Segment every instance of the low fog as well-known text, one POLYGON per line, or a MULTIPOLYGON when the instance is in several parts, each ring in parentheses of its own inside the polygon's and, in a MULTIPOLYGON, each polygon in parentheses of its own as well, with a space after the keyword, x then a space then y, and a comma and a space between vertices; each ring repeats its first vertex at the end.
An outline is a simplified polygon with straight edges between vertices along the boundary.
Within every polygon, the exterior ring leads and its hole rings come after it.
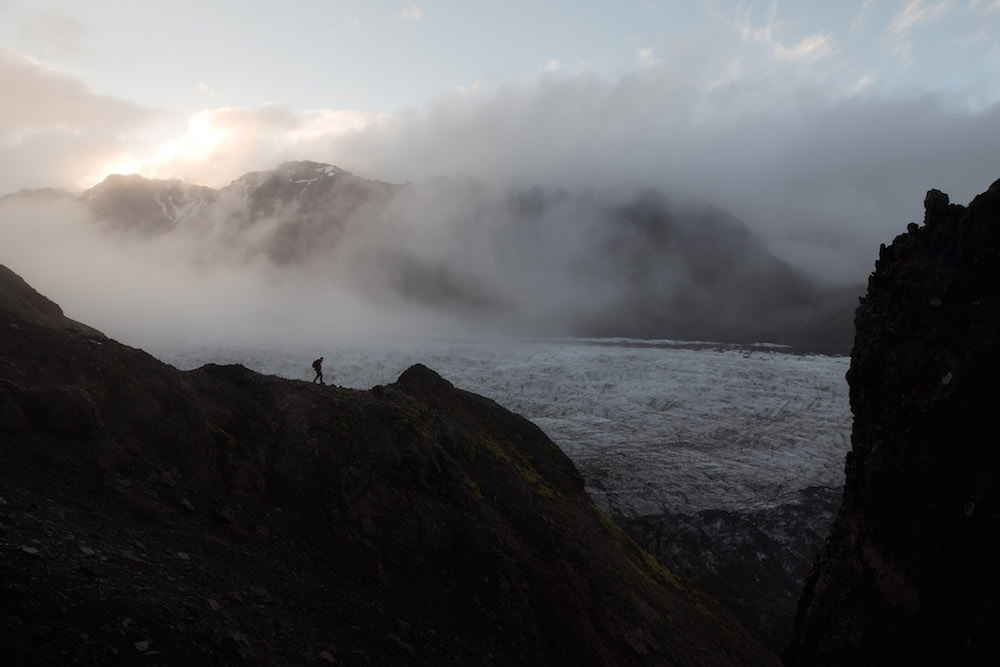
POLYGON ((82 204, 66 201, 55 204, 14 202, 0 204, 0 244, 3 248, 2 262, 26 279, 35 289, 61 305, 66 315, 91 325, 124 342, 135 346, 173 341, 253 343, 281 341, 315 342, 331 335, 354 337, 394 331, 405 320, 414 332, 433 332, 426 315, 399 302, 386 309, 368 304, 359 294, 309 275, 303 268, 281 268, 234 245, 226 249, 204 244, 203 234, 177 234, 153 239, 112 232, 93 219, 82 204))
POLYGON ((497 194, 467 180, 442 179, 418 188, 401 188, 385 199, 367 198, 340 211, 334 206, 322 206, 318 228, 301 230, 302 212, 283 204, 250 224, 231 224, 234 217, 247 214, 241 188, 223 192, 209 214, 180 222, 168 233, 153 235, 97 218, 83 202, 68 198, 8 198, 0 202, 0 260, 61 306, 70 315, 125 341, 144 342, 190 338, 215 342, 311 341, 341 337, 568 333, 561 323, 575 311, 597 311, 620 298, 620 285, 610 279, 603 294, 599 266, 574 267, 574 263, 596 255, 602 237, 594 233, 593 211, 582 210, 577 203, 555 202, 524 223, 530 239, 509 236, 517 212, 508 210, 497 194))
POLYGON ((575 192, 548 188, 498 189, 468 178, 438 178, 420 184, 394 185, 368 180, 315 163, 289 163, 274 171, 250 174, 220 191, 136 178, 113 177, 79 197, 49 192, 0 199, 0 240, 4 263, 62 306, 68 315, 137 346, 174 340, 245 343, 415 336, 610 336, 657 337, 802 335, 800 330, 813 328, 796 309, 828 309, 831 290, 775 260, 763 242, 725 212, 695 201, 673 201, 657 190, 612 187, 575 192))
MULTIPOLYGON (((433 186, 426 192, 405 192, 387 202, 368 203, 340 220, 345 224, 314 237, 331 243, 319 250, 286 246, 279 233, 296 211, 278 209, 247 227, 234 228, 226 223, 244 202, 221 199, 212 214, 159 236, 112 228, 107 221, 96 218, 84 203, 64 197, 56 201, 10 198, 0 201, 0 261, 22 276, 36 289, 61 305, 67 314, 132 344, 191 339, 212 342, 318 341, 333 336, 344 338, 504 333, 504 323, 493 320, 478 326, 469 313, 452 319, 447 309, 432 309, 387 290, 388 269, 406 256, 418 266, 446 264, 457 277, 474 273, 480 278, 504 269, 495 265, 498 255, 484 252, 485 245, 467 238, 469 234, 489 235, 496 216, 483 215, 481 227, 463 225, 469 212, 475 217, 478 197, 436 205, 433 186)), ((523 257, 525 271, 550 271, 554 290, 567 297, 564 303, 532 303, 532 293, 517 293, 526 272, 491 277, 490 283, 504 288, 496 297, 515 300, 531 311, 570 307, 573 288, 558 286, 556 269, 533 264, 533 258, 523 257)), ((573 243, 587 236, 568 237, 564 250, 570 254, 573 243)))

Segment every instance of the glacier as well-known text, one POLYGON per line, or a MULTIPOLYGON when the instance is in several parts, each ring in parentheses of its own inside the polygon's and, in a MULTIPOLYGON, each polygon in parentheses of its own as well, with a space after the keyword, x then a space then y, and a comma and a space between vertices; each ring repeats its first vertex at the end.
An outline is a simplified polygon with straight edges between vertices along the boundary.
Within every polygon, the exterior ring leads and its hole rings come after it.
POLYGON ((623 516, 721 509, 735 511, 764 510, 794 501, 804 488, 842 486, 844 457, 850 444, 851 417, 845 375, 850 363, 849 357, 795 354, 771 348, 620 339, 473 340, 383 340, 315 345, 185 345, 166 343, 147 347, 154 356, 183 370, 209 363, 238 363, 258 372, 311 381, 311 359, 324 355, 327 383, 362 389, 392 382, 413 363, 423 363, 460 388, 480 394, 531 420, 571 457, 587 481, 588 493, 606 512, 623 516))
POLYGON ((839 505, 852 423, 846 378, 850 357, 795 354, 778 346, 622 339, 412 339, 370 338, 361 342, 202 345, 169 343, 144 345, 154 356, 183 370, 209 363, 240 364, 262 373, 310 382, 312 360, 323 355, 327 383, 360 390, 392 382, 413 363, 423 363, 460 388, 483 395, 535 422, 575 463, 594 502, 642 546, 719 600, 772 651, 779 654, 790 638, 797 600, 804 580, 824 540, 839 505))

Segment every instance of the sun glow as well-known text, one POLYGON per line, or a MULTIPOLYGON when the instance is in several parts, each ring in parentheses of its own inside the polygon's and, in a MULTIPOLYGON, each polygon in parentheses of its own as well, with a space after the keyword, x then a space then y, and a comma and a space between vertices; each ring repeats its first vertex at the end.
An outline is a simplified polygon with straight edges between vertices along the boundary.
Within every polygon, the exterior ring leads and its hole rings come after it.
POLYGON ((191 117, 188 124, 187 132, 181 137, 166 141, 158 151, 154 159, 155 164, 167 164, 177 162, 199 161, 210 157, 226 139, 231 132, 214 122, 215 116, 213 110, 204 110, 191 117))
POLYGON ((192 176, 203 180, 210 171, 205 167, 216 161, 220 153, 225 152, 226 146, 234 141, 234 130, 216 118, 217 110, 204 110, 190 117, 185 132, 180 136, 149 136, 132 145, 130 152, 106 156, 84 173, 77 184, 81 190, 91 187, 111 174, 139 174, 148 178, 180 179, 186 180, 192 176))
POLYGON ((249 171, 271 168, 279 162, 302 155, 322 161, 336 162, 343 158, 339 149, 339 141, 388 124, 389 115, 352 110, 313 109, 302 113, 295 113, 283 105, 269 102, 257 108, 221 107, 202 109, 173 126, 169 121, 152 128, 142 136, 134 136, 126 151, 104 155, 84 172, 76 185, 82 190, 99 183, 109 174, 137 174, 154 179, 177 179, 194 184, 219 187, 249 171))

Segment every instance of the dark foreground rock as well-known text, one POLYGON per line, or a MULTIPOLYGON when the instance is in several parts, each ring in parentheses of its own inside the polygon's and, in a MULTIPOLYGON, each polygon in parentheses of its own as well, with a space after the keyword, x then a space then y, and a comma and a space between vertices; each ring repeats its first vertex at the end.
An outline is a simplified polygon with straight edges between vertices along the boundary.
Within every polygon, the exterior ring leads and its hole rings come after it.
POLYGON ((718 604, 640 549, 590 502, 575 466, 534 425, 482 397, 455 388, 426 367, 414 366, 391 385, 361 392, 261 376, 239 366, 212 366, 182 373, 72 320, 0 266, 0 661, 5 665, 50 664, 427 664, 647 665, 774 664, 771 656, 718 604))
POLYGON ((996 545, 1000 543, 1000 456, 995 385, 1000 373, 1000 185, 999 180, 966 207, 953 205, 938 190, 927 193, 924 225, 911 224, 889 247, 883 247, 866 296, 856 313, 856 334, 849 376, 851 404, 855 416, 843 504, 828 541, 807 582, 799 607, 795 639, 783 657, 789 665, 994 664, 1000 652, 1000 570, 996 562, 996 545))

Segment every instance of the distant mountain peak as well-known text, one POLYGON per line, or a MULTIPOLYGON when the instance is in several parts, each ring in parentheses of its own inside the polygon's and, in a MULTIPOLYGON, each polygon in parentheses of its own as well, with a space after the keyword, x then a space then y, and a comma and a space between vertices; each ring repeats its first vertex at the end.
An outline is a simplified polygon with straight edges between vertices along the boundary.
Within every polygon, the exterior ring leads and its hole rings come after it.
POLYGON ((108 176, 99 184, 83 192, 79 199, 100 219, 107 221, 117 228, 156 234, 164 232, 173 227, 183 219, 190 217, 207 204, 214 202, 217 192, 211 188, 193 185, 174 179, 169 180, 149 179, 138 174, 113 174, 108 176))
POLYGON ((346 173, 342 168, 326 163, 322 163, 311 161, 304 160, 300 161, 290 161, 282 163, 275 169, 275 172, 292 176, 313 176, 320 175, 331 176, 346 173))
POLYGON ((43 188, 23 188, 16 192, 7 194, 0 196, 0 202, 9 201, 54 202, 72 200, 76 197, 70 192, 60 188, 50 187, 43 188))
POLYGON ((349 172, 330 164, 304 160, 302 161, 290 161, 282 163, 272 170, 255 171, 247 172, 232 183, 257 184, 273 179, 289 182, 311 181, 321 178, 348 174, 349 172))

